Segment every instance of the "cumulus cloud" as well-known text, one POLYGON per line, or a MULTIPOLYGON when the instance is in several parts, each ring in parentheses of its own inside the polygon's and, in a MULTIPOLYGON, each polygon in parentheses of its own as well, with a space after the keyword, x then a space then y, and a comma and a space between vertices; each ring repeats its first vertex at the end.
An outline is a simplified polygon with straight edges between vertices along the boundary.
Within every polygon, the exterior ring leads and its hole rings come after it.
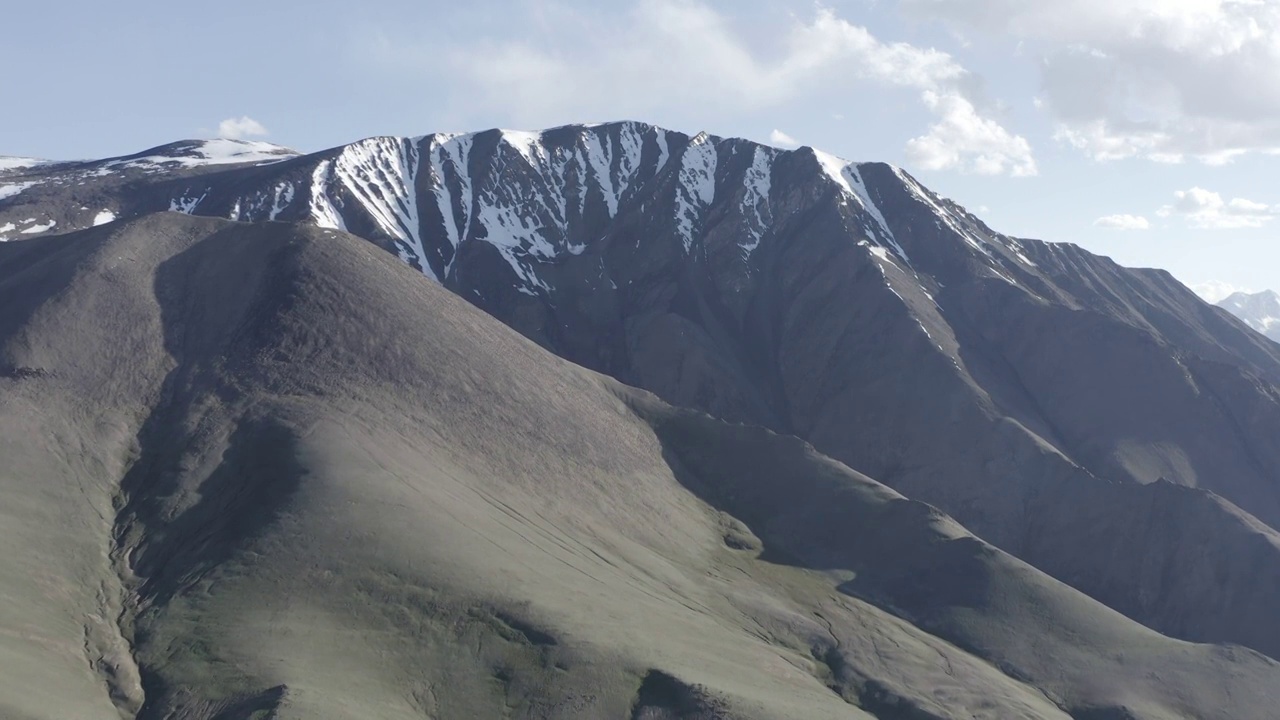
POLYGON ((1218 193, 1197 186, 1188 190, 1174 192, 1174 202, 1161 208, 1157 214, 1163 217, 1183 217, 1191 227, 1201 229, 1234 229, 1262 227, 1280 214, 1280 208, 1242 198, 1225 199, 1218 193))
POLYGON ((1098 218, 1094 223, 1095 226, 1109 229, 1124 230, 1146 230, 1150 228, 1150 224, 1147 218, 1141 215, 1121 214, 1115 214, 1098 218))
POLYGON ((924 104, 941 119, 929 129, 928 134, 909 140, 906 150, 909 159, 927 169, 955 169, 982 175, 1032 176, 1038 172, 1029 143, 1023 138, 1012 134, 996 122, 978 114, 973 104, 958 94, 924 91, 924 104))
POLYGON ((1268 0, 1054 0, 900 0, 910 12, 948 22, 956 31, 1009 34, 1027 44, 1023 51, 1041 56, 1042 106, 1056 118, 1058 139, 1101 161, 1139 156, 1166 163, 1190 158, 1221 165, 1249 152, 1273 150, 1280 146, 1280 3, 1268 0))
POLYGON ((1190 286, 1194 292, 1207 302, 1215 304, 1238 292, 1253 292, 1246 288, 1219 281, 1212 281, 1205 283, 1197 284, 1190 286))
POLYGON ((222 120, 219 124, 217 132, 219 138, 234 139, 243 139, 249 137, 257 137, 269 135, 266 127, 256 120, 246 115, 238 118, 233 117, 222 120))
POLYGON ((543 30, 526 40, 487 40, 422 51, 420 42, 398 44, 382 36, 369 50, 388 65, 447 66, 449 76, 465 86, 471 99, 507 116, 577 118, 599 116, 604 109, 612 117, 647 117, 662 109, 696 104, 737 112, 759 111, 803 99, 828 97, 874 86, 914 93, 937 122, 914 142, 914 156, 925 159, 929 168, 991 173, 1031 174, 1035 168, 1028 143, 979 111, 984 105, 974 94, 979 82, 948 53, 903 42, 887 42, 821 6, 808 18, 796 18, 780 28, 767 47, 743 35, 726 17, 702 0, 637 0, 618 13, 612 5, 589 11, 548 3, 537 4, 543 30))
POLYGON ((791 149, 798 147, 800 143, 789 135, 778 129, 774 129, 770 134, 770 143, 776 146, 784 148, 791 149))

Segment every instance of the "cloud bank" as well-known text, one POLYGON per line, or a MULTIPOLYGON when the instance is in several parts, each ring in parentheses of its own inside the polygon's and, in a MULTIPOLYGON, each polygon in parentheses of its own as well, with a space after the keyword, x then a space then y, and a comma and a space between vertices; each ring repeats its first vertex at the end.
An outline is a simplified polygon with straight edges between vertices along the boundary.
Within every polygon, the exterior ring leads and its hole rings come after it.
POLYGON ((712 107, 739 114, 777 108, 800 101, 819 105, 826 98, 866 91, 870 87, 913 94, 932 120, 908 146, 909 158, 924 168, 986 174, 1033 175, 1037 169, 1029 143, 983 111, 985 105, 975 89, 981 84, 948 53, 903 42, 887 42, 821 6, 807 18, 793 17, 770 38, 767 47, 742 33, 730 18, 701 0, 637 0, 621 9, 615 4, 589 10, 551 2, 539 3, 531 18, 541 30, 519 39, 494 38, 427 49, 419 42, 395 42, 382 35, 369 51, 386 66, 445 67, 451 82, 466 88, 468 97, 494 113, 520 117, 647 117, 664 108, 687 106, 712 107))
POLYGON ((1058 140, 1100 161, 1139 157, 1161 162, 1180 162, 1190 157, 1209 164, 1223 164, 1250 152, 1273 152, 1280 147, 1280 4, 1271 0, 1059 0, 901 0, 902 6, 912 15, 944 21, 958 32, 998 37, 1006 34, 1024 42, 1026 54, 1039 54, 1043 107, 1053 115, 1058 140))

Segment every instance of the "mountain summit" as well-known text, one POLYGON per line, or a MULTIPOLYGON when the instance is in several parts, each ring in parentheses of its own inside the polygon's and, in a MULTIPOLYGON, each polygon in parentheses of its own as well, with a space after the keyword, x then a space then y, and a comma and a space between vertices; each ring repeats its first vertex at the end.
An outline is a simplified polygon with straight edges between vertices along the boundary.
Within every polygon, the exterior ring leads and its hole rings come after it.
POLYGON ((1238 317, 1255 330, 1280 343, 1280 295, 1273 291, 1268 290, 1256 293, 1236 292, 1216 304, 1238 317))
MULTIPOLYGON (((66 581, 26 593, 5 628, 28 616, 48 633, 12 651, 44 654, 31 672, 50 683, 84 653, 115 708, 128 717, 320 716, 347 701, 355 714, 554 717, 1271 717, 1280 651, 1280 447, 1280 348, 1160 271, 1127 269, 1072 245, 1005 236, 896 167, 624 122, 543 130, 375 138, 305 156, 273 147, 177 143, 123 158, 77 163, 9 164, 0 181, 0 377, 12 462, 0 488, 24 509, 3 526, 66 581), (70 513, 80 531, 53 538, 46 519, 70 513), (328 644, 303 632, 312 622, 344 640, 328 644), (26 426, 48 441, 18 443, 26 426)), ((12 714, 45 718, 23 702, 12 714)))
MULTIPOLYGON (((31 206, 31 223, 68 229, 87 226, 91 214, 77 214, 75 201, 60 213, 44 201, 71 186, 80 198, 102 192, 105 207, 93 210, 125 216, 162 209, 250 221, 273 220, 304 221, 335 229, 351 228, 379 241, 429 276, 448 281, 462 246, 477 240, 492 248, 509 264, 515 290, 531 295, 546 282, 540 276, 568 256, 579 255, 617 225, 641 217, 656 231, 645 249, 676 241, 687 256, 706 251, 705 238, 724 215, 736 215, 737 253, 746 264, 764 236, 791 218, 780 196, 793 185, 826 185, 838 193, 847 222, 865 236, 867 243, 909 263, 863 178, 868 171, 937 214, 939 221, 960 229, 977 221, 960 208, 936 197, 899 169, 879 164, 850 163, 811 148, 787 151, 738 139, 723 139, 703 133, 692 136, 639 123, 625 122, 590 126, 570 126, 538 132, 495 130, 464 134, 435 134, 413 138, 379 137, 303 157, 269 144, 227 140, 178 142, 125 157, 85 163, 52 163, 11 170, 0 178, 21 199, 9 204, 14 217, 31 206), (152 189, 120 196, 112 191, 125 181, 152 189), (219 166, 245 165, 230 188, 219 166)), ((961 231, 967 242, 988 255, 980 239, 990 232, 961 231)), ((994 235, 986 241, 1009 242, 994 235)))

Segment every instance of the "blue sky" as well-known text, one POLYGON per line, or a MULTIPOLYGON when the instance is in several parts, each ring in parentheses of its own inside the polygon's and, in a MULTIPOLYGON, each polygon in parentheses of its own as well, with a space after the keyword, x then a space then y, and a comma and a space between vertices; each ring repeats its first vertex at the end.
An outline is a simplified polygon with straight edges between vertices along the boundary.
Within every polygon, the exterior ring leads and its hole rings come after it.
POLYGON ((66 159, 120 155, 180 138, 232 134, 313 151, 368 136, 505 127, 530 130, 578 121, 637 119, 692 133, 700 130, 785 145, 796 141, 854 159, 897 163, 1009 234, 1078 243, 1128 265, 1165 267, 1190 285, 1249 289, 1280 288, 1280 251, 1275 236, 1280 203, 1280 0, 831 0, 816 4, 810 0, 624 0, 620 2, 501 0, 483 3, 395 0, 292 3, 228 0, 212 5, 126 0, 113 3, 54 0, 6 6, 6 51, 21 60, 1 76, 0 154, 66 159))

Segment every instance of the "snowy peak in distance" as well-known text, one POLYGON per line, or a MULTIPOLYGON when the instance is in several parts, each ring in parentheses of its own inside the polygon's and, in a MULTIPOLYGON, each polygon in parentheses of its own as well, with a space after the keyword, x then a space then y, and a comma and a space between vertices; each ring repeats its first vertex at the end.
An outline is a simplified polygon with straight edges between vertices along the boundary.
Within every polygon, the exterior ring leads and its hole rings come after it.
POLYGON ((1237 292, 1220 301, 1218 305, 1242 320, 1252 328, 1273 340, 1280 342, 1280 294, 1270 289, 1256 293, 1237 292))
POLYGON ((0 174, 5 174, 12 171, 23 170, 49 164, 51 161, 33 158, 12 156, 0 156, 0 174))
POLYGON ((156 147, 134 155, 106 160, 102 163, 108 167, 125 166, 168 166, 189 168, 202 166, 278 162, 301 154, 293 150, 266 142, 219 138, 208 140, 184 140, 156 147))
POLYGON ((99 176, 136 168, 152 172, 161 172, 218 165, 257 164, 276 162, 301 155, 295 150, 265 142, 217 138, 182 140, 155 147, 130 155, 93 160, 68 161, 9 156, 0 156, 0 175, 20 176, 56 172, 71 173, 96 169, 99 176))

